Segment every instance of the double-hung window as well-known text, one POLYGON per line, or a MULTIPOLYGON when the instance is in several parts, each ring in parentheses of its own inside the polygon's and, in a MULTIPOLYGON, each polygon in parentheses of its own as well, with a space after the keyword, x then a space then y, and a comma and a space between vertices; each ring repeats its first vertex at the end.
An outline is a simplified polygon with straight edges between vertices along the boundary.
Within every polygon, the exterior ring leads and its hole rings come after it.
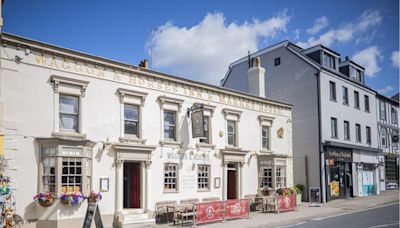
POLYGON ((380 129, 381 139, 381 143, 382 147, 386 148, 387 146, 387 133, 386 128, 382 128, 380 129))
POLYGON ((177 192, 178 190, 178 164, 172 163, 165 163, 164 166, 164 191, 169 192, 177 192))
POLYGON ((198 165, 198 190, 201 191, 206 191, 210 190, 210 166, 208 165, 198 165))
POLYGON ((379 102, 380 115, 380 119, 384 121, 386 120, 386 106, 384 102, 382 101, 379 102))
POLYGON ((347 105, 349 104, 348 95, 348 88, 343 86, 342 88, 342 92, 343 104, 347 105))
POLYGON ((330 89, 330 98, 332 101, 336 101, 336 86, 335 82, 330 81, 329 83, 330 89))
POLYGON ((356 130, 356 140, 357 142, 361 142, 362 141, 361 138, 361 125, 360 124, 356 124, 355 126, 356 130))
POLYGON ((164 139, 167 140, 176 141, 176 112, 174 111, 164 110, 164 139))
POLYGON ((366 142, 367 144, 371 144, 371 128, 368 126, 366 126, 366 142))
POLYGON ((392 124, 397 124, 397 112, 395 107, 391 107, 391 120, 392 124))
POLYGON ((79 97, 70 95, 60 94, 59 97, 59 126, 60 130, 68 131, 79 132, 79 97))
POLYGON ((349 121, 344 121, 344 139, 346 140, 350 140, 350 128, 349 121))
POLYGON ((364 95, 365 110, 366 112, 370 112, 369 97, 368 95, 364 95))
POLYGON ((228 140, 228 145, 233 146, 237 146, 237 141, 236 136, 237 138, 236 125, 236 121, 231 120, 227 120, 227 128, 228 136, 227 134, 228 140))
POLYGON ((354 91, 354 107, 358 109, 360 108, 359 93, 360 92, 354 91))
POLYGON ((125 135, 133 135, 137 137, 139 137, 139 106, 137 105, 125 104, 124 107, 124 131, 125 135))
POLYGON ((265 150, 270 150, 270 127, 266 126, 262 126, 262 149, 265 150))
POLYGON ((338 138, 337 123, 337 119, 335 118, 331 118, 331 137, 334 138, 338 138))

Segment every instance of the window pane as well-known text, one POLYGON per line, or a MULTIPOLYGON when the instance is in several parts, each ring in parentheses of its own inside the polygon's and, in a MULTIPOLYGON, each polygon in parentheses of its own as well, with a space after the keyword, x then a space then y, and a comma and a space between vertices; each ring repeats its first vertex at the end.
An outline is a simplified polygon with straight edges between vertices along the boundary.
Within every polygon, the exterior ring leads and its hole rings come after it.
POLYGON ((79 106, 78 108, 79 101, 78 97, 72 96, 60 95, 59 98, 59 109, 60 113, 74 114, 78 114, 79 106))
POLYGON ((227 125, 228 131, 228 133, 230 133, 234 134, 235 132, 235 122, 231 121, 228 121, 227 123, 228 127, 227 125))
POLYGON ((71 130, 78 131, 78 117, 77 115, 63 114, 60 113, 59 119, 60 125, 58 126, 62 129, 66 129, 71 130))
POLYGON ((164 129, 164 138, 167 139, 175 139, 175 128, 171 126, 165 126, 164 129))
POLYGON ((139 135, 138 134, 138 128, 137 124, 138 122, 131 121, 125 120, 124 128, 125 130, 125 134, 139 135))
POLYGON ((165 111, 164 112, 164 124, 167 125, 175 125, 175 112, 165 111))
POLYGON ((137 121, 138 119, 138 106, 125 104, 124 107, 124 116, 125 120, 132 120, 137 121))

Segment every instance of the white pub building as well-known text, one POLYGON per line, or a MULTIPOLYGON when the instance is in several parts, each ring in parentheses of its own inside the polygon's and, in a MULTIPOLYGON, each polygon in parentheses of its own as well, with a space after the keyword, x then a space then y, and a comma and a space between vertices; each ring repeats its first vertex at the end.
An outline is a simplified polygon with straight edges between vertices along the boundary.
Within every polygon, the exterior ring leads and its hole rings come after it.
MULTIPOLYGON (((4 137, 4 152, 9 164, 7 172, 11 179, 11 187, 15 200, 15 213, 23 218, 25 227, 82 227, 87 207, 86 201, 76 206, 64 206, 57 200, 51 207, 41 207, 33 202, 33 196, 40 192, 50 192, 56 195, 65 192, 80 192, 87 196, 91 191, 100 191, 103 197, 99 204, 103 222, 107 226, 121 226, 125 224, 154 221, 155 204, 160 201, 196 198, 201 202, 205 198, 216 197, 222 200, 227 199, 243 198, 246 194, 256 194, 260 186, 267 185, 276 188, 293 185, 292 116, 292 105, 264 98, 264 84, 253 88, 261 97, 185 79, 147 69, 146 64, 139 67, 4 33, 1 36, 0 84, 1 126, 0 130, 4 137), (193 138, 190 108, 198 109, 202 107, 204 118, 204 137, 193 138)), ((255 65, 248 75, 249 80, 263 80, 265 70, 255 65)))

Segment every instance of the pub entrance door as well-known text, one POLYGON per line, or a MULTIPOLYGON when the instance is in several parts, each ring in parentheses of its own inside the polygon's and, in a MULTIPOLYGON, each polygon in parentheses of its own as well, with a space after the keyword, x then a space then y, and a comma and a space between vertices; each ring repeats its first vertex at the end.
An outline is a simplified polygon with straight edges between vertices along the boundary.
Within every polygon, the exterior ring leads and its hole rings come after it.
POLYGON ((227 171, 227 199, 236 199, 237 197, 237 172, 236 165, 234 164, 228 164, 227 171))
POLYGON ((141 166, 140 162, 124 162, 123 173, 124 177, 123 190, 123 207, 126 208, 140 208, 141 206, 140 195, 141 197, 141 166))

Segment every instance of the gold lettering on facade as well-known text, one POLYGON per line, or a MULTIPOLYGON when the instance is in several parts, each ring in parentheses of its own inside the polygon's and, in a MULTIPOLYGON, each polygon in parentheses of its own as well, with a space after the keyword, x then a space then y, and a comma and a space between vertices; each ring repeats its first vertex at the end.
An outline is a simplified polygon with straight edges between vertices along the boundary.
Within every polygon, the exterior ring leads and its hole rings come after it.
POLYGON ((75 61, 74 67, 75 71, 79 73, 82 72, 82 68, 81 65, 80 65, 76 62, 75 61))
POLYGON ((42 65, 46 64, 46 62, 47 58, 42 54, 40 55, 36 55, 36 61, 37 63, 42 65))
POLYGON ((128 76, 129 79, 128 80, 129 83, 132 84, 136 85, 137 84, 136 77, 134 76, 128 76))
POLYGON ((150 78, 146 81, 148 81, 148 87, 151 88, 155 88, 153 79, 151 78, 150 78))
POLYGON ((49 67, 58 69, 58 67, 55 56, 52 56, 51 61, 49 65, 49 67))
POLYGON ((141 75, 140 77, 139 75, 138 80, 139 85, 144 86, 145 84, 145 80, 141 75))
POLYGON ((94 73, 94 69, 92 67, 86 66, 86 72, 91 75, 94 73))
POLYGON ((118 73, 114 71, 113 74, 113 80, 120 81, 121 81, 121 77, 118 73))
POLYGON ((172 86, 172 92, 177 93, 178 91, 178 87, 176 83, 175 82, 172 86))
POLYGON ((208 97, 207 95, 209 101, 213 101, 213 93, 210 91, 208 91, 207 93, 208 97))
POLYGON ((70 70, 71 66, 70 67, 69 62, 67 62, 66 58, 63 58, 61 62, 61 67, 65 70, 70 70))

